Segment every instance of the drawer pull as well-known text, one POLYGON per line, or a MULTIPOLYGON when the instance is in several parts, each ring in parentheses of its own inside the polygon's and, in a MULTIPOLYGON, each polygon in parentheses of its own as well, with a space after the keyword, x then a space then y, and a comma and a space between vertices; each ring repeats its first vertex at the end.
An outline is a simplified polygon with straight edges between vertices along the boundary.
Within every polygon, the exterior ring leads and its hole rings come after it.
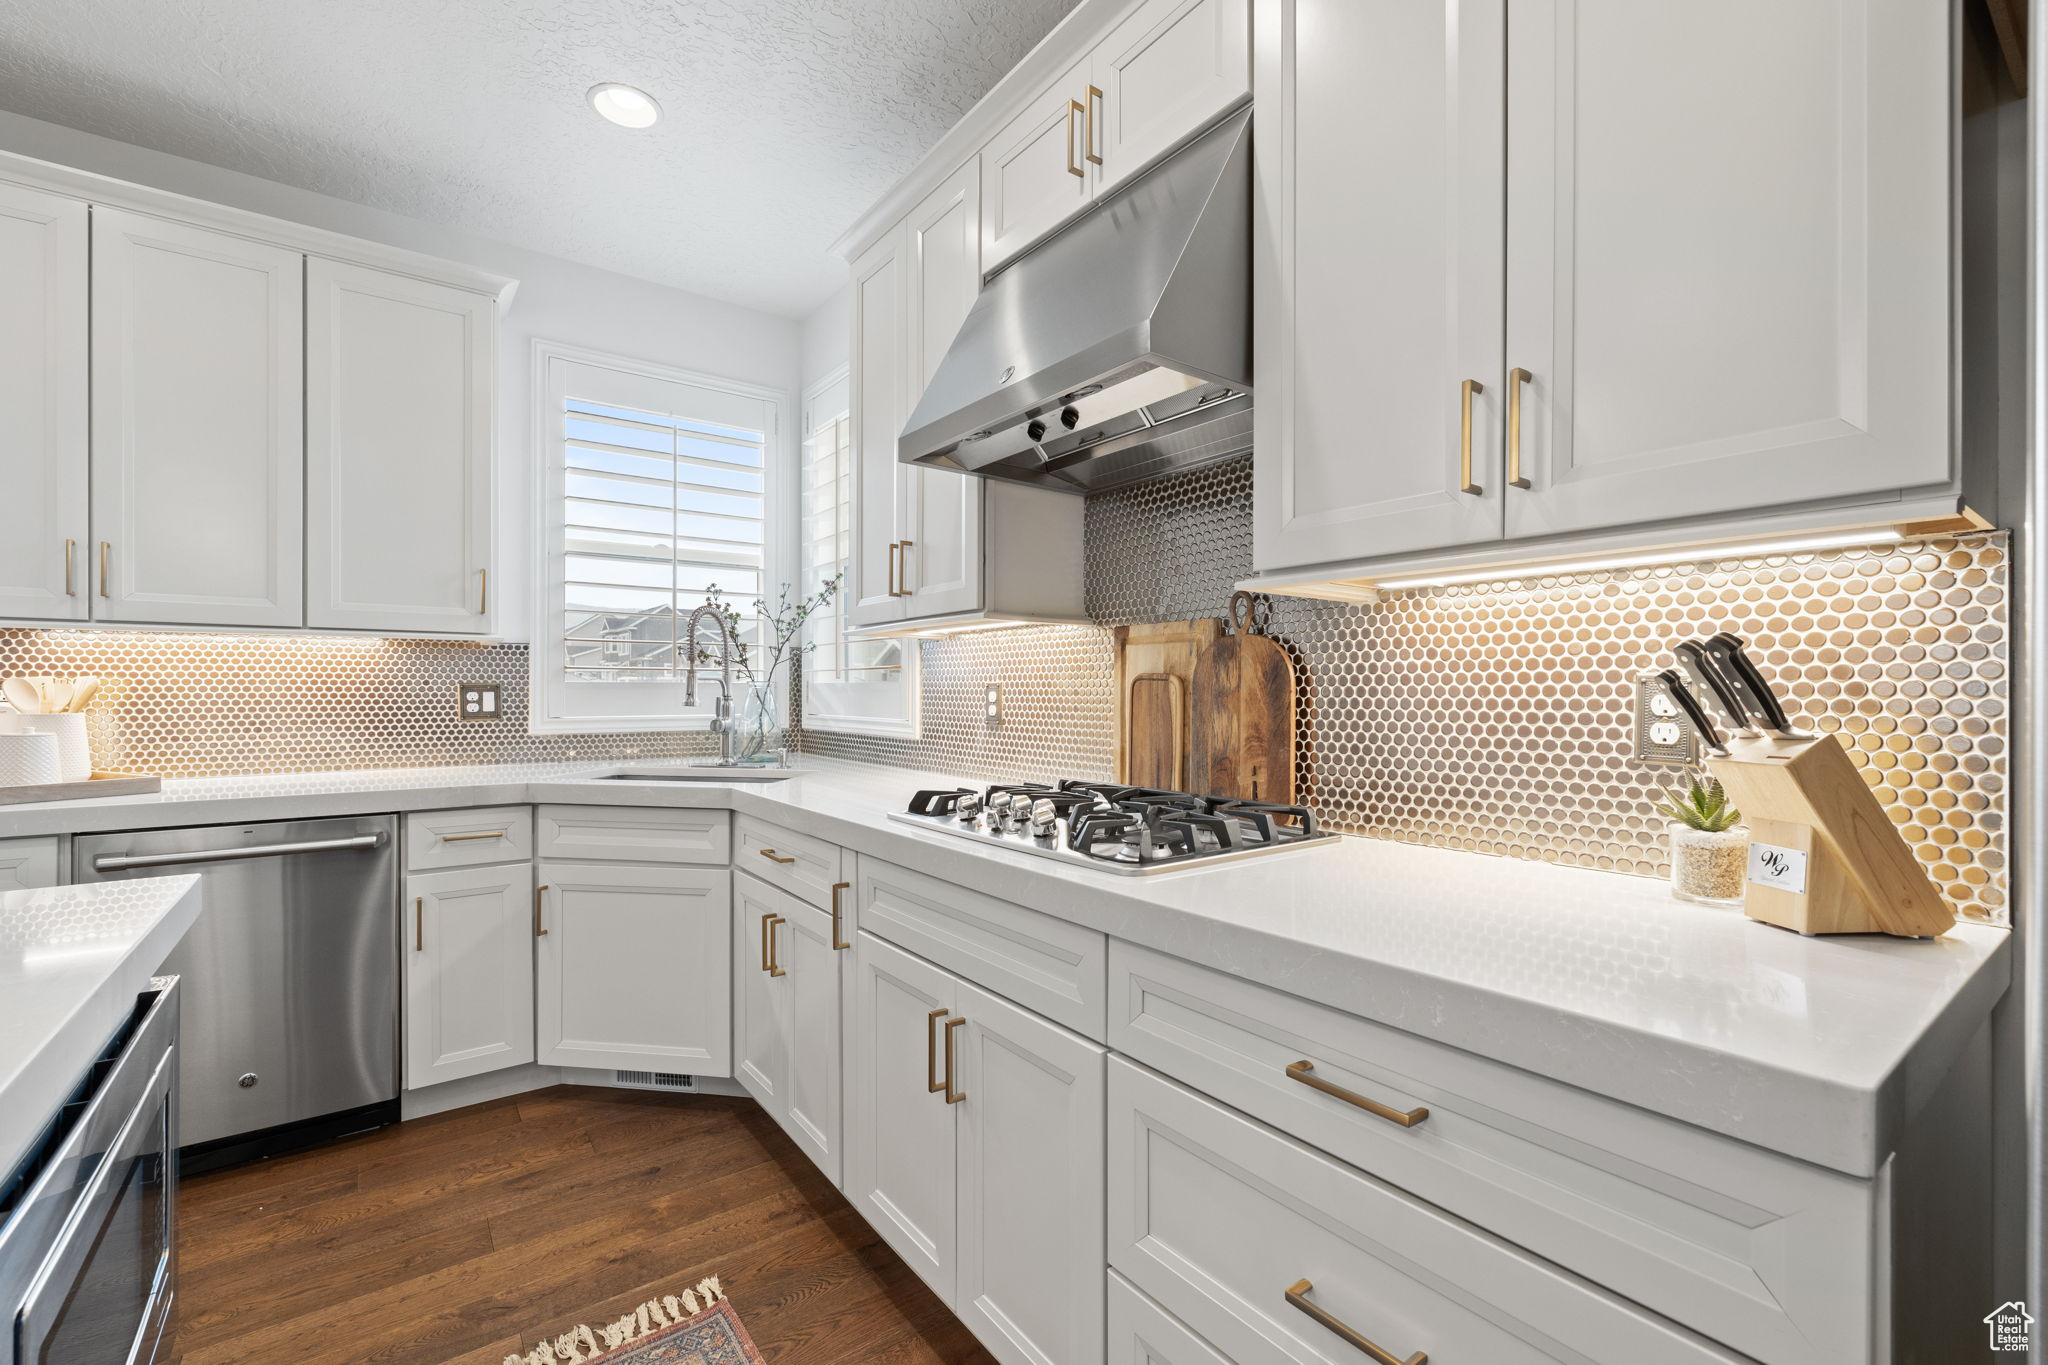
POLYGON ((775 849, 765 847, 758 850, 760 855, 778 864, 792 864, 798 861, 796 857, 780 855, 775 849))
POLYGON ((954 1031, 968 1021, 963 1017, 955 1017, 947 1020, 944 1026, 944 1091, 947 1105, 962 1103, 968 1097, 964 1091, 956 1091, 954 1086, 956 1065, 955 1040, 954 1031))
POLYGON ((533 929, 536 937, 547 937, 550 931, 544 927, 543 919, 544 899, 545 893, 551 889, 550 885, 542 884, 535 887, 533 909, 533 929))
POLYGON ((1286 1073, 1289 1078, 1403 1127, 1414 1127, 1429 1118, 1429 1111, 1424 1106, 1401 1112, 1313 1075, 1313 1064, 1307 1060, 1298 1060, 1286 1066, 1286 1073))
POLYGON ((842 894, 851 887, 850 883, 841 882, 834 884, 831 890, 832 949, 836 951, 849 949, 852 945, 842 938, 842 894))
POLYGON ((1365 1354, 1378 1365, 1427 1365, 1427 1353, 1419 1351, 1402 1361, 1304 1297, 1313 1289, 1311 1281, 1303 1279, 1284 1292, 1287 1303, 1365 1354))
POLYGON ((929 1011, 927 1033, 927 1059, 928 1093, 940 1093, 949 1090, 948 1081, 937 1076, 937 1060, 936 1021, 951 1013, 946 1007, 929 1011))
POLYGON ((501 830, 465 833, 441 834, 437 837, 446 842, 498 839, 507 837, 507 831, 501 830))

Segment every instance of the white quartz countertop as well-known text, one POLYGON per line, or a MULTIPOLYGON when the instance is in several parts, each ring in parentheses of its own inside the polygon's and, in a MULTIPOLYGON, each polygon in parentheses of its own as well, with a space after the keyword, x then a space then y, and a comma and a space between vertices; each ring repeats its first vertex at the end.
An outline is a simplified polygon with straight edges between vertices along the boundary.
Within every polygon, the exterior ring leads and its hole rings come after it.
POLYGON ((200 913, 199 877, 188 875, 0 894, 0 1176, 12 1170, 132 1011, 136 999, 200 913))
POLYGON ((1655 880, 1359 838, 1164 875, 1125 878, 976 844, 887 820, 918 787, 968 785, 932 773, 815 761, 790 782, 737 784, 603 781, 595 774, 664 764, 605 763, 423 769, 167 781, 161 795, 0 808, 0 837, 514 803, 721 807, 787 826, 1089 927, 1670 1116, 1854 1174, 1871 1175, 2010 982, 2007 932, 1971 923, 1929 942, 1858 936, 1809 939, 1720 911, 1680 904, 1655 880))

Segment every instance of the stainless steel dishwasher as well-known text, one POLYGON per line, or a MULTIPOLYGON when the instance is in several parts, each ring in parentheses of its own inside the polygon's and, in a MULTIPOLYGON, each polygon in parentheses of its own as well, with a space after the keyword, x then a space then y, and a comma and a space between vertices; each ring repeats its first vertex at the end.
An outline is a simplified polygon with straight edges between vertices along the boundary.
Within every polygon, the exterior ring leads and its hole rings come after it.
POLYGON ((204 900, 200 917, 161 970, 181 978, 182 1020, 178 1143, 184 1171, 203 1170, 393 1122, 398 1118, 398 952, 395 818, 378 816, 75 836, 73 841, 74 881, 82 883, 184 873, 200 875, 204 900))

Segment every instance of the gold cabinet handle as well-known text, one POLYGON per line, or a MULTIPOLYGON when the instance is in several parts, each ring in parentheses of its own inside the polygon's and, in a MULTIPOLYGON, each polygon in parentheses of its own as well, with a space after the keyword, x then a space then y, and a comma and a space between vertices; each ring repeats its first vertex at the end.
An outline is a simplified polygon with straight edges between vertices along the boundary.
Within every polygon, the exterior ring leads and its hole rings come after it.
POLYGON ((786 923, 786 919, 778 915, 770 915, 764 924, 765 946, 765 969, 771 977, 779 977, 786 974, 786 970, 780 967, 777 937, 775 931, 777 927, 786 923))
POLYGON ((453 842, 479 840, 498 839, 507 837, 507 831, 501 830, 463 833, 441 833, 436 836, 444 842, 453 842))
POLYGON ((415 897, 415 952, 423 951, 423 897, 415 897))
POLYGON ((909 540, 903 540, 897 543, 899 547, 899 566, 897 582, 899 596, 908 597, 915 594, 908 584, 909 554, 914 544, 909 540))
POLYGON ((1514 487, 1526 489, 1533 487, 1530 480, 1523 474, 1521 464, 1522 404, 1523 386, 1534 377, 1528 369, 1517 367, 1509 372, 1508 451, 1508 482, 1514 487))
POLYGON ((65 592, 66 596, 76 596, 75 575, 75 560, 76 540, 67 538, 64 543, 64 572, 65 592))
POLYGON ((1286 1074, 1289 1078, 1403 1127, 1414 1127, 1429 1118, 1429 1109, 1421 1107, 1406 1111, 1397 1110, 1329 1082, 1313 1074, 1313 1064, 1307 1060, 1298 1060, 1286 1066, 1286 1074))
POLYGON ((949 1078, 943 1079, 937 1075, 937 1056, 936 1021, 951 1013, 946 1007, 929 1011, 927 1026, 927 1061, 928 1093, 940 1093, 949 1090, 949 1078))
POLYGON ((1484 488, 1473 480, 1472 441, 1473 437, 1473 397, 1484 392, 1484 385, 1478 381, 1468 379, 1461 383, 1460 468, 1460 492, 1471 495, 1481 495, 1484 488))
POLYGON ((488 615, 488 569, 484 568, 479 570, 480 578, 480 587, 478 615, 488 615))
POLYGON ((955 1017, 947 1020, 944 1026, 944 1061, 945 1067, 944 1082, 945 1098, 948 1105, 960 1104, 968 1097, 965 1091, 955 1091, 956 1058, 955 1043, 955 1030, 968 1021, 963 1017, 955 1017))
POLYGON ((1085 179, 1086 172, 1076 157, 1076 114, 1085 115, 1086 109, 1080 101, 1069 99, 1066 114, 1066 134, 1067 168, 1070 174, 1085 179))
POLYGON ((849 949, 852 945, 842 939, 842 893, 852 887, 850 883, 840 882, 834 884, 831 889, 832 948, 836 951, 849 949))
POLYGON ((1098 165, 1103 164, 1103 158, 1096 150, 1097 142, 1095 110, 1097 103, 1104 99, 1104 92, 1090 83, 1086 90, 1087 100, 1085 110, 1083 147, 1086 161, 1098 165))
POLYGON ((110 543, 102 540, 99 546, 99 595, 103 598, 110 598, 109 567, 110 543))
POLYGON ((548 883, 535 887, 533 906, 533 919, 534 933, 536 937, 546 937, 549 932, 543 925, 544 894, 552 888, 548 883))
POLYGON ((891 542, 889 548, 887 596, 896 597, 903 595, 898 588, 900 569, 900 555, 902 542, 891 542))
POLYGON ((1427 1354, 1419 1350, 1404 1361, 1391 1354, 1319 1306, 1308 1301, 1306 1296, 1313 1288, 1312 1282, 1304 1277, 1284 1292, 1286 1302, 1342 1339, 1348 1344, 1362 1352, 1378 1365, 1427 1365, 1427 1354))
POLYGON ((760 855, 778 864, 792 864, 798 861, 796 857, 780 855, 776 849, 764 847, 758 850, 760 855))

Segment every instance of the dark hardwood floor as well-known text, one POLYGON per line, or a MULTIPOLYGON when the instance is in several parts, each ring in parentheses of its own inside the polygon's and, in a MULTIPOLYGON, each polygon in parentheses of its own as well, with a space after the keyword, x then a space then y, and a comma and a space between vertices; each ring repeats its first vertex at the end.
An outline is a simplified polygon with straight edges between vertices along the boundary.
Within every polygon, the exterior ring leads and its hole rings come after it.
POLYGON ((169 1357, 175 1365, 491 1365, 577 1323, 614 1319, 646 1300, 716 1274, 767 1360, 795 1365, 979 1365, 990 1357, 763 1112, 746 1100, 560 1086, 413 1122, 328 1147, 191 1179, 181 1186, 179 1319, 169 1357))

